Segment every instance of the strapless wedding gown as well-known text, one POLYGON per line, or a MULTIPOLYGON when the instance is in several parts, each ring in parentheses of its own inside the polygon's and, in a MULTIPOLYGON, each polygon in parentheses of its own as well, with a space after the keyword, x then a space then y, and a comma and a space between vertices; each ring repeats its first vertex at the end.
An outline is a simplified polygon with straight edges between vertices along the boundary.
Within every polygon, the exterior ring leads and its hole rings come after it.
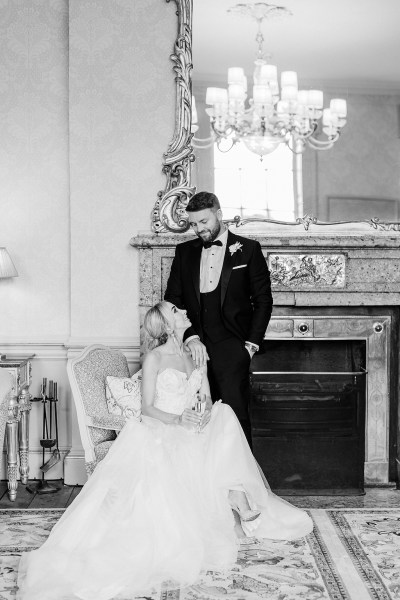
MULTIPOLYGON (((78 496, 53 529, 47 541, 37 550, 23 555, 20 562, 18 581, 19 589, 18 600, 97 600, 124 599, 148 592, 167 580, 180 587, 193 583, 204 570, 221 570, 231 567, 237 559, 238 541, 234 529, 234 517, 228 501, 228 489, 244 489, 262 513, 254 536, 275 539, 292 540, 308 534, 312 529, 312 522, 305 512, 285 502, 266 489, 237 418, 230 407, 219 402, 213 405, 211 420, 203 432, 195 433, 177 425, 168 425, 149 417, 129 420, 78 496)), ((180 371, 168 367, 157 376, 155 406, 169 413, 180 414, 194 403, 201 380, 201 372, 195 369, 189 378, 180 371)))

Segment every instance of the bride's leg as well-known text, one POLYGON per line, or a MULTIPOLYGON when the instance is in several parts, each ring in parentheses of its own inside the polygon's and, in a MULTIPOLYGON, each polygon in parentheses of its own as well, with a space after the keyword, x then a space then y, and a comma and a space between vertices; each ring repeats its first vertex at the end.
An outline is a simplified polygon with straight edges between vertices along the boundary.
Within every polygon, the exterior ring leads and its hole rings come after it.
POLYGON ((244 512, 251 509, 247 496, 244 490, 234 489, 230 489, 228 495, 229 501, 232 506, 239 509, 240 512, 244 512))
POLYGON ((261 515, 260 511, 245 507, 250 507, 246 493, 235 490, 230 490, 228 497, 232 510, 234 518, 234 530, 238 538, 254 536, 257 529, 261 522, 261 515))
POLYGON ((252 510, 246 491, 238 486, 239 487, 234 487, 228 491, 228 499, 234 514, 235 522, 235 531, 238 537, 251 536, 260 524, 260 518, 261 512, 258 510, 252 510))
POLYGON ((233 515, 234 519, 234 529, 235 533, 238 538, 245 538, 246 534, 242 526, 242 522, 241 521, 238 513, 234 510, 232 510, 233 515))
POLYGON ((256 509, 253 502, 253 508, 250 500, 248 495, 242 486, 233 486, 228 492, 228 499, 230 504, 233 509, 237 511, 242 521, 251 521, 255 519, 259 516, 261 511, 256 509))

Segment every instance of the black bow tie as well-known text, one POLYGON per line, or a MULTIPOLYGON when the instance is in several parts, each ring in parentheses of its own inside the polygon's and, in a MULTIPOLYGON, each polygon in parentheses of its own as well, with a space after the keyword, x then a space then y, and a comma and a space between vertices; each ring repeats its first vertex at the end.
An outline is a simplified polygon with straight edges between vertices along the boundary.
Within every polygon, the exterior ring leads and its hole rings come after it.
POLYGON ((223 245, 221 241, 219 240, 214 240, 216 241, 209 242, 205 242, 204 241, 203 246, 205 249, 209 249, 211 246, 215 245, 216 246, 221 246, 223 245))

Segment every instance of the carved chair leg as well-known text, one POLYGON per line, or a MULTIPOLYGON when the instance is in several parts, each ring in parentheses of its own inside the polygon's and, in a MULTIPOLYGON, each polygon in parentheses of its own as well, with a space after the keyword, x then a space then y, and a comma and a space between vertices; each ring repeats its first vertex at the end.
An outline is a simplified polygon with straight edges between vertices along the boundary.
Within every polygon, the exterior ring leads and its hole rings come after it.
POLYGON ((18 419, 9 419, 6 424, 7 444, 7 467, 8 489, 8 493, 10 501, 15 501, 17 493, 18 481, 17 482, 18 468, 18 419))
POLYGON ((20 472, 21 481, 24 485, 28 483, 29 469, 29 422, 31 406, 29 389, 25 388, 21 393, 19 397, 20 423, 19 421, 19 442, 20 464, 19 468, 20 472))

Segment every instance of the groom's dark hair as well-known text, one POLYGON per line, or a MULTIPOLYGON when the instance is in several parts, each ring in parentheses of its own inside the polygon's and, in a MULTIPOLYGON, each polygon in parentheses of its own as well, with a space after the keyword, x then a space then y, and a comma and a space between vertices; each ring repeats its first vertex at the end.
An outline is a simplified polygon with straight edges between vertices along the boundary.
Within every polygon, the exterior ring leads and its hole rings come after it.
POLYGON ((210 192, 203 191, 197 193, 193 195, 188 204, 186 208, 186 212, 195 212, 209 208, 216 211, 220 208, 220 204, 218 199, 215 194, 210 192))

